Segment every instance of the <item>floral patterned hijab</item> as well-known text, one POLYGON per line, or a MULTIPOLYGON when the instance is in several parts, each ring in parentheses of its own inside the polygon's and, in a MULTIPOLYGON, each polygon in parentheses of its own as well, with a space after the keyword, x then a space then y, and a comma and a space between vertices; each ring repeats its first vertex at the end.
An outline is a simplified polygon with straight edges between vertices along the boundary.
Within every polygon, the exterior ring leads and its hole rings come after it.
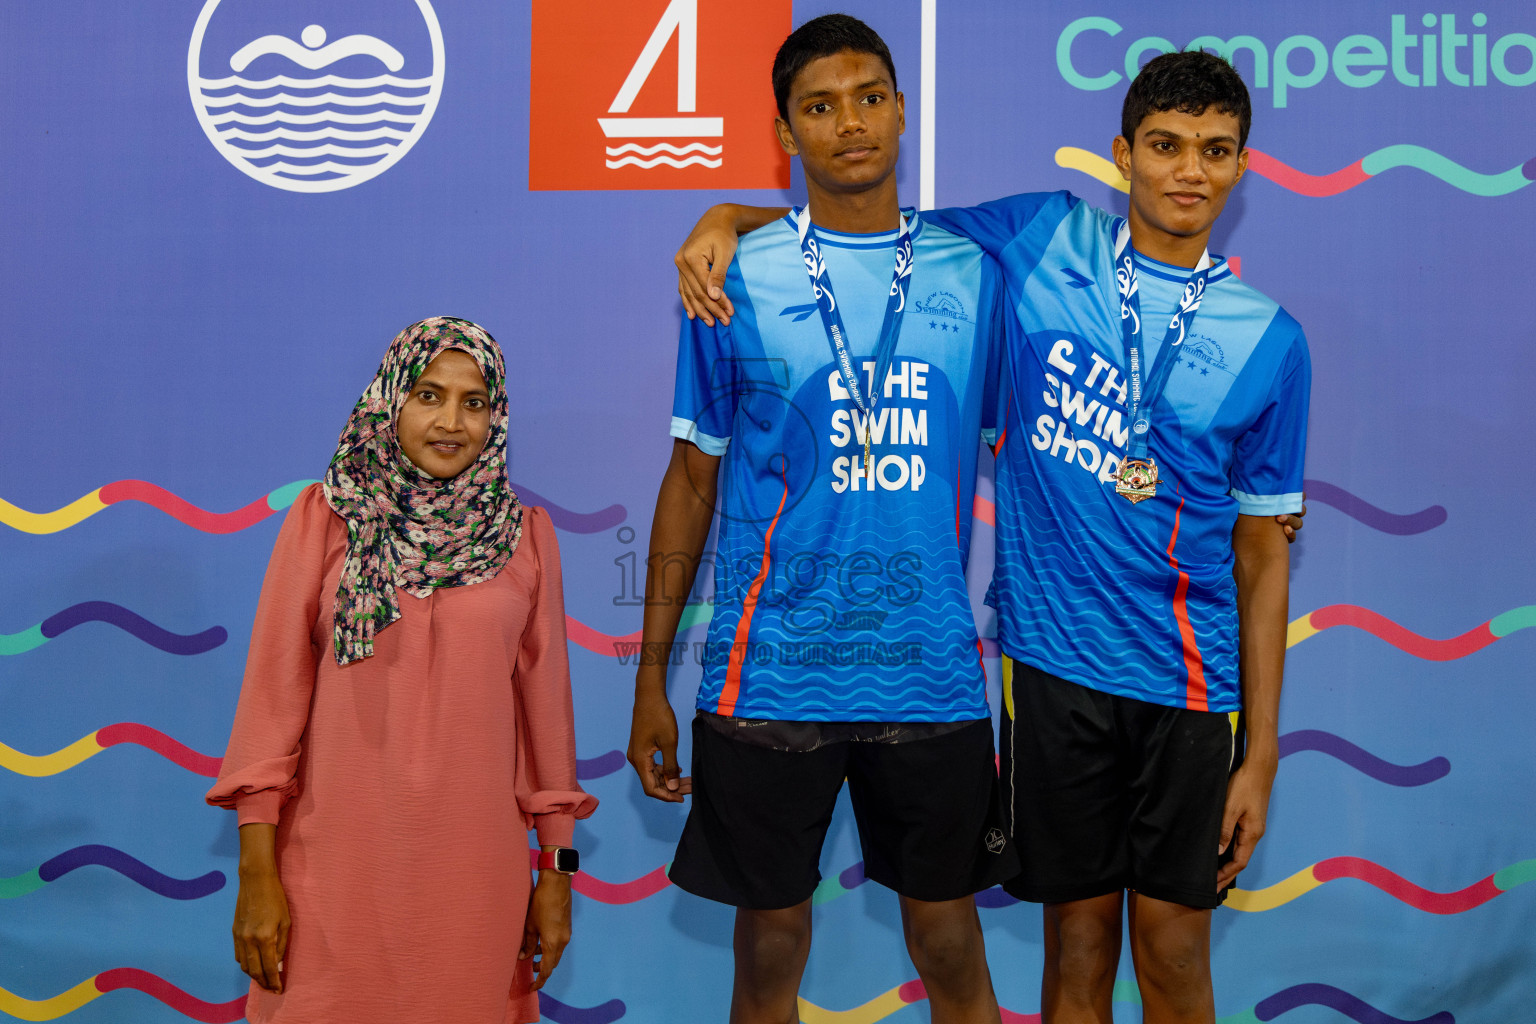
POLYGON ((494 578, 516 549, 522 533, 523 509, 506 476, 508 409, 503 356, 496 342, 481 326, 460 318, 434 317, 405 328, 392 342, 375 377, 352 411, 322 484, 328 505, 348 523, 347 553, 335 599, 334 641, 336 661, 341 666, 373 655, 375 634, 401 616, 396 586, 421 599, 437 589, 478 583, 494 578), (410 462, 397 441, 396 420, 419 376, 439 353, 457 349, 476 359, 490 399, 490 426, 485 445, 475 462, 452 479, 439 480, 410 462))

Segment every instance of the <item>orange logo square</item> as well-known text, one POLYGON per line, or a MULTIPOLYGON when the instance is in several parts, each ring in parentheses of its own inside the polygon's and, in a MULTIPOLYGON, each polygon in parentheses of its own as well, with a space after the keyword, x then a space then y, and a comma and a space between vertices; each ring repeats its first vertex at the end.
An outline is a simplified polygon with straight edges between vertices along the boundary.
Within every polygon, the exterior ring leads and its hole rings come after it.
POLYGON ((789 159, 779 146, 771 125, 776 112, 770 80, 773 57, 791 28, 792 0, 533 0, 529 186, 532 190, 789 188, 789 159))

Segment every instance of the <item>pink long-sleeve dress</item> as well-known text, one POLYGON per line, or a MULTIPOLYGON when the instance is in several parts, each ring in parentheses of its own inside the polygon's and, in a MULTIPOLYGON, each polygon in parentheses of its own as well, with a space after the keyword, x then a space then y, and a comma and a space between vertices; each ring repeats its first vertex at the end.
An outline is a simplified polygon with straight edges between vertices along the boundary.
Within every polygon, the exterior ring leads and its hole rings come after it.
POLYGON ((530 890, 529 828, 542 844, 570 845, 575 819, 589 816, 597 802, 577 785, 561 576, 555 532, 543 509, 527 507, 519 546, 495 579, 436 592, 422 600, 400 591, 401 618, 376 634, 374 656, 339 668, 333 653, 333 603, 346 550, 347 524, 328 507, 319 484, 301 493, 281 529, 263 586, 232 735, 210 803, 237 809, 240 823, 275 823, 278 872, 289 902, 292 925, 281 996, 251 985, 246 1018, 259 1024, 428 1024, 511 1024, 539 1019, 529 962, 517 960, 530 890))

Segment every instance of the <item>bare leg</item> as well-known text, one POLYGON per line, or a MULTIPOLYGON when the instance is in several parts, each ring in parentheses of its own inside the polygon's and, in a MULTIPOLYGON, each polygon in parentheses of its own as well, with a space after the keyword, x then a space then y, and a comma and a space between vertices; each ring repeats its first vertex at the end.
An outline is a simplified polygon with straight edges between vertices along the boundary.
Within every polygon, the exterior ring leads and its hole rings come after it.
POLYGON ((811 902, 807 900, 792 907, 768 911, 737 908, 734 935, 735 972, 730 1017, 731 1024, 794 1024, 798 1022, 798 989, 807 960, 811 938, 811 902))
POLYGON ((1214 1004, 1210 967, 1210 935, 1211 911, 1163 901, 1132 892, 1129 905, 1129 916, 1132 954, 1142 1000, 1145 1024, 1214 1024, 1214 1004))
POLYGON ((1042 986, 1042 1024, 1112 1024, 1112 1000, 1114 980, 1120 953, 1124 892, 1117 892, 1083 900, 1043 905, 1045 965, 1042 986))
POLYGON ((909 954, 927 992, 933 1024, 1000 1024, 1001 1019, 988 968, 980 923, 973 897, 938 902, 925 902, 902 896, 900 902, 904 933, 909 954))

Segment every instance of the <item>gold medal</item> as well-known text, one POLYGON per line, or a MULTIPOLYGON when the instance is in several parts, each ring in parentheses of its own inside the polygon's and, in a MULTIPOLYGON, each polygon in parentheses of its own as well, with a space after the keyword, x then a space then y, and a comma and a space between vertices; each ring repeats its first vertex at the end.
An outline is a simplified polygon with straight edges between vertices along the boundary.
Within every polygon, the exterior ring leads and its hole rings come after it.
POLYGON ((1159 474, 1155 462, 1149 457, 1145 459, 1127 459, 1122 462, 1117 475, 1116 492, 1134 504, 1149 498, 1155 497, 1159 474))

